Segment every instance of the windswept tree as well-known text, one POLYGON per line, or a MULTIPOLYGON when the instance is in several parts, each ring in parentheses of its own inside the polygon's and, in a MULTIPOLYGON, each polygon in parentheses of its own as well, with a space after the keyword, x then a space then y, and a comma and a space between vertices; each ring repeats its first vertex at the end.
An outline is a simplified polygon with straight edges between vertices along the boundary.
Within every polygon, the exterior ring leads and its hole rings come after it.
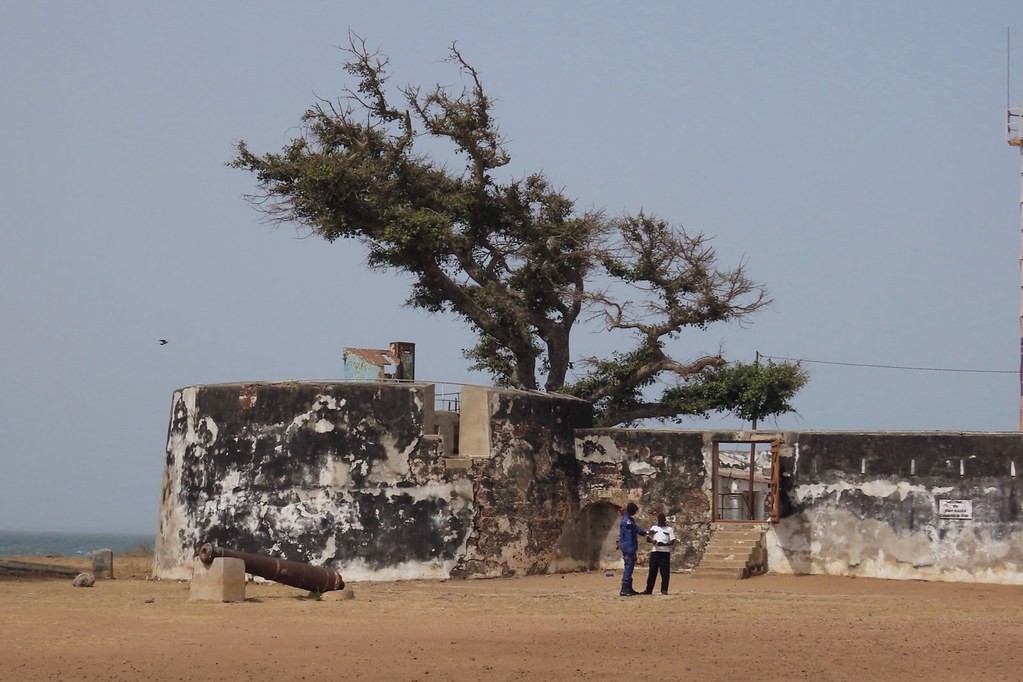
POLYGON ((687 328, 703 328, 714 322, 742 321, 769 303, 765 288, 747 277, 744 262, 733 270, 720 269, 705 236, 674 229, 665 220, 643 214, 609 217, 602 211, 577 211, 572 201, 540 172, 501 182, 496 176, 510 159, 478 72, 453 44, 448 55, 467 85, 456 90, 442 85, 389 88, 387 58, 350 34, 345 69, 356 81, 337 101, 319 100, 303 115, 301 133, 278 153, 254 154, 242 140, 230 165, 255 173, 259 190, 247 198, 274 224, 293 223, 329 241, 352 238, 366 246, 370 268, 399 270, 413 279, 408 304, 436 313, 454 313, 465 319, 478 336, 475 346, 464 351, 474 369, 487 371, 498 385, 569 393, 595 402, 599 424, 610 425, 646 418, 666 419, 724 411, 761 417, 792 411, 790 400, 807 379, 799 365, 731 365, 719 354, 679 362, 668 355, 664 344, 687 328), (568 369, 574 365, 569 342, 576 324, 595 317, 632 347, 607 357, 576 360, 586 370, 581 380, 569 384, 568 369), (436 150, 440 142, 465 163, 457 169, 423 151, 424 139, 436 150), (763 389, 766 381, 774 399, 755 403, 741 387, 751 382, 763 389), (657 383, 662 395, 650 395, 657 383))

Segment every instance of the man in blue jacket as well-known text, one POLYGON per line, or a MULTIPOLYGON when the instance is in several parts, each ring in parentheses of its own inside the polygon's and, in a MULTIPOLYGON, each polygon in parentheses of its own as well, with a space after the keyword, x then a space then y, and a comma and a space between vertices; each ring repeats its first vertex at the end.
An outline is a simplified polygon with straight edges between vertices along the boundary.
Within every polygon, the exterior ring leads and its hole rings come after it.
POLYGON ((632 596, 640 594, 633 589, 632 578, 638 550, 638 535, 646 535, 647 531, 637 526, 633 517, 638 511, 638 506, 630 501, 627 505, 620 522, 619 547, 624 559, 624 567, 620 596, 632 596))

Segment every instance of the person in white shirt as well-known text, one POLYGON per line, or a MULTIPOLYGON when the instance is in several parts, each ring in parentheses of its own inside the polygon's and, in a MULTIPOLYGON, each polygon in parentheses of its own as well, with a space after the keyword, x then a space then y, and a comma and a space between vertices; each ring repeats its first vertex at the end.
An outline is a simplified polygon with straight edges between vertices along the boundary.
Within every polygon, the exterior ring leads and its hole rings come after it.
POLYGON ((659 571, 661 579, 661 586, 660 591, 662 595, 667 595, 669 586, 671 549, 676 542, 675 532, 667 523, 665 514, 661 513, 658 517, 658 524, 651 527, 648 531, 647 539, 653 546, 650 553, 649 572, 645 591, 640 594, 651 595, 659 571))

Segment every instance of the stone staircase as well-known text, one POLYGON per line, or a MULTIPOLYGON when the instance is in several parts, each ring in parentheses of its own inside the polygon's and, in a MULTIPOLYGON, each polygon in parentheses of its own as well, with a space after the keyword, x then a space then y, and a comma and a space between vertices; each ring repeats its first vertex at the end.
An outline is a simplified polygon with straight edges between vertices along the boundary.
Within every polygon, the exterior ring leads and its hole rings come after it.
POLYGON ((761 522, 750 522, 746 523, 714 523, 712 537, 706 548, 701 561, 692 574, 693 578, 740 579, 766 572, 767 566, 766 546, 764 538, 767 526, 761 522))

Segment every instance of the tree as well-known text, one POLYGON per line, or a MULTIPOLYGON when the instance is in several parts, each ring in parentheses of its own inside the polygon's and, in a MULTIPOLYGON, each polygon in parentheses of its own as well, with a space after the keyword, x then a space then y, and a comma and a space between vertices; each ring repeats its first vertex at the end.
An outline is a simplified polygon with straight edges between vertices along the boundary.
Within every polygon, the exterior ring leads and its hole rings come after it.
MULTIPOLYGON (((681 363, 668 356, 663 344, 689 326, 703 328, 716 321, 741 321, 770 302, 765 289, 747 278, 744 262, 732 270, 721 270, 705 236, 672 229, 665 220, 643 214, 610 218, 602 211, 577 212, 573 202, 540 172, 501 182, 494 176, 511 161, 478 72, 453 44, 448 55, 467 85, 457 92, 447 86, 388 88, 388 59, 351 33, 344 69, 359 82, 337 101, 319 100, 302 116, 303 131, 278 153, 254 154, 242 140, 230 165, 255 173, 259 191, 247 197, 273 224, 294 223, 327 240, 354 239, 367 247, 369 267, 402 271, 413 278, 410 306, 460 315, 477 334, 477 345, 463 352, 474 368, 490 373, 498 385, 535 390, 540 376, 547 391, 561 391, 595 401, 601 423, 613 424, 645 417, 670 418, 686 400, 644 399, 645 390, 666 374, 675 377, 668 390, 681 391, 720 377, 727 364, 721 353, 681 363), (588 371, 581 381, 568 383, 571 333, 584 313, 601 319, 609 329, 632 334, 635 349, 605 359, 587 358, 588 371), (422 151, 422 140, 446 143, 465 168, 453 169, 422 151)), ((746 409, 742 403, 710 405, 710 397, 734 393, 706 392, 701 412, 746 409)), ((802 382, 789 382, 778 406, 783 412, 802 382)), ((805 378, 798 366, 791 366, 792 376, 805 378)))

